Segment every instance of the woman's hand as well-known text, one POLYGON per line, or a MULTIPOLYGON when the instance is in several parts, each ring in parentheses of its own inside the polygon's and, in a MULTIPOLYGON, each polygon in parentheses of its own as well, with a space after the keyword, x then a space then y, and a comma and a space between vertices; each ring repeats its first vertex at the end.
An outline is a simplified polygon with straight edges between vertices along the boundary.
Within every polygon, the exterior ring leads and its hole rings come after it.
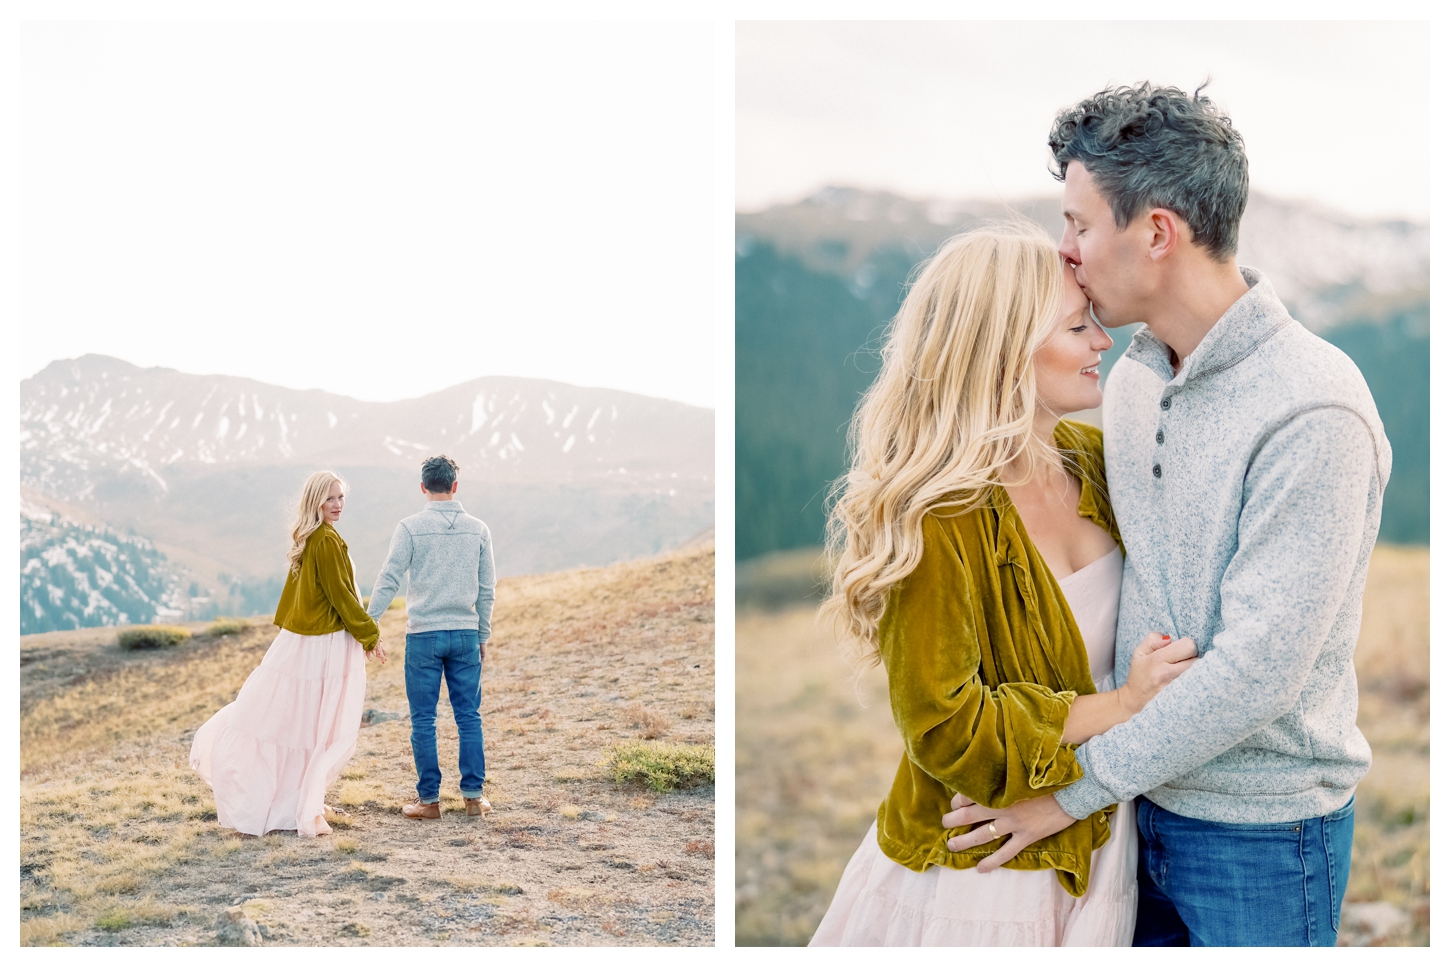
POLYGON ((371 650, 365 649, 365 657, 370 662, 375 653, 383 666, 386 664, 386 653, 380 642, 371 650))
POLYGON ((1196 659, 1196 645, 1192 639, 1184 638, 1174 641, 1163 635, 1154 633, 1147 636, 1134 652, 1130 668, 1129 681, 1121 687, 1105 692, 1078 696, 1072 700, 1063 728, 1061 741, 1065 744, 1080 744, 1127 721, 1144 707, 1163 687, 1186 671, 1196 659))
POLYGON ((1117 691, 1129 715, 1136 714, 1169 683, 1184 673, 1197 659, 1197 644, 1190 638, 1171 639, 1166 635, 1155 633, 1146 636, 1134 652, 1127 683, 1117 691))
POLYGON ((1006 841, 994 853, 978 862, 976 868, 979 873, 988 873, 1004 864, 1030 845, 1071 825, 1075 820, 1060 807, 1053 795, 1043 795, 1020 801, 1005 809, 995 810, 976 804, 958 792, 951 801, 952 811, 942 817, 943 826, 947 829, 979 823, 987 824, 947 840, 948 850, 959 852, 1005 837, 1006 841))

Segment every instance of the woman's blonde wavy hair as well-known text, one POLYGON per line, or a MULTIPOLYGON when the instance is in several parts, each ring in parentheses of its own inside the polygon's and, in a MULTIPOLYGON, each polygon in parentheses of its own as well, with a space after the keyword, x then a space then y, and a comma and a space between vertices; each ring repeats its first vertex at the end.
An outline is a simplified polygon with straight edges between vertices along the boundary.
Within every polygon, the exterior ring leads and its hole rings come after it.
POLYGON ((852 459, 849 471, 834 485, 827 544, 835 565, 831 594, 822 607, 822 617, 832 620, 859 670, 881 662, 876 630, 891 588, 914 570, 922 558, 922 520, 928 512, 946 509, 964 514, 982 505, 1009 466, 1024 456, 1029 475, 1056 453, 1032 435, 1037 398, 1033 353, 1050 332, 1062 299, 1063 269, 1054 243, 1039 227, 1015 224, 970 232, 948 239, 918 274, 886 334, 881 371, 855 411, 850 430, 852 459))
POLYGON ((322 509, 333 481, 339 483, 345 495, 348 491, 348 484, 332 471, 322 470, 310 474, 304 483, 299 500, 296 519, 291 530, 292 545, 287 554, 289 570, 294 573, 299 571, 304 549, 308 539, 323 523, 322 509))

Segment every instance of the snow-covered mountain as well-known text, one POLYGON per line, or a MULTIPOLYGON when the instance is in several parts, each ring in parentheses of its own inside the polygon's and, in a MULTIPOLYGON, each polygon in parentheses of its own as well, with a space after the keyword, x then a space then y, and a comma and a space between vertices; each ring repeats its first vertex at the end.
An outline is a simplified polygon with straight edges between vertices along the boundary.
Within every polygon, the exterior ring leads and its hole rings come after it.
POLYGON ((713 412, 707 409, 615 391, 583 388, 549 381, 501 377, 482 378, 414 400, 374 404, 324 392, 291 390, 240 377, 191 375, 159 367, 144 369, 111 357, 91 355, 53 363, 21 385, 21 482, 43 493, 70 502, 94 500, 105 489, 127 484, 162 494, 169 490, 168 467, 225 464, 324 466, 330 463, 416 469, 425 457, 444 451, 458 461, 469 479, 510 482, 580 480, 621 475, 669 489, 673 479, 709 480, 713 473, 713 412))
MULTIPOLYGON (((1348 319, 1379 315, 1387 302, 1400 309, 1407 300, 1429 299, 1429 225, 1397 220, 1363 220, 1313 204, 1252 193, 1241 225, 1239 263, 1263 270, 1294 315, 1309 328, 1320 332, 1348 319)), ((946 237, 994 221, 1022 215, 1042 225, 1054 239, 1060 237, 1063 225, 1057 197, 1026 198, 1006 203, 980 200, 912 199, 881 191, 828 187, 797 202, 737 215, 737 237, 743 247, 758 239, 799 257, 811 268, 847 276, 859 290, 869 289, 876 278, 898 274, 877 264, 884 259, 912 264, 929 256, 946 237)))
POLYGON ((109 528, 89 526, 21 498, 20 513, 20 621, 22 634, 108 625, 134 624, 183 617, 188 606, 184 573, 175 567, 147 539, 119 533, 109 528))

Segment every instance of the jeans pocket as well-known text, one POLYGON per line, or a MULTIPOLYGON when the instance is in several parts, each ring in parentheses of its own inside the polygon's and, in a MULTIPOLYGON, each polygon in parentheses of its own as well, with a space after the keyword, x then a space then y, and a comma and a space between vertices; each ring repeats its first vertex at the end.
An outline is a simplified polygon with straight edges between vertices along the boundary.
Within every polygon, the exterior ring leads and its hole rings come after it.
POLYGON ((1324 817, 1322 822, 1323 844, 1326 855, 1332 928, 1336 933, 1339 929, 1343 899, 1346 892, 1352 851, 1355 800, 1353 796, 1346 805, 1324 817))
POLYGON ((418 662, 434 658, 436 633, 432 632, 422 632, 405 634, 405 664, 418 662))

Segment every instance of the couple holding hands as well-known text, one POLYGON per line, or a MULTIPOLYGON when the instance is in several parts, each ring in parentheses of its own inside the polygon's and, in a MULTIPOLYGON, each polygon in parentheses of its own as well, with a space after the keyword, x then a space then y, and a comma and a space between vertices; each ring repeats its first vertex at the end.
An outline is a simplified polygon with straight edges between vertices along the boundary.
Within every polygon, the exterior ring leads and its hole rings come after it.
POLYGON ((445 678, 459 740, 460 787, 467 817, 479 817, 492 808, 483 794, 485 763, 481 718, 481 668, 490 634, 495 588, 491 535, 484 522, 467 514, 456 497, 458 464, 441 454, 423 462, 420 489, 427 500, 426 509, 399 522, 366 610, 360 598, 347 545, 335 528, 345 507, 346 484, 331 471, 315 471, 304 483, 287 559, 289 569, 274 621, 280 630, 260 664, 242 686, 235 701, 222 708, 196 731, 190 763, 213 790, 220 825, 254 836, 274 830, 295 830, 300 838, 329 834, 327 818, 340 812, 324 804, 324 796, 356 749, 366 691, 365 659, 387 660, 377 624, 408 576, 405 684, 409 701, 418 797, 401 810, 410 819, 439 819, 441 774, 437 753, 436 722, 441 683, 445 678))

